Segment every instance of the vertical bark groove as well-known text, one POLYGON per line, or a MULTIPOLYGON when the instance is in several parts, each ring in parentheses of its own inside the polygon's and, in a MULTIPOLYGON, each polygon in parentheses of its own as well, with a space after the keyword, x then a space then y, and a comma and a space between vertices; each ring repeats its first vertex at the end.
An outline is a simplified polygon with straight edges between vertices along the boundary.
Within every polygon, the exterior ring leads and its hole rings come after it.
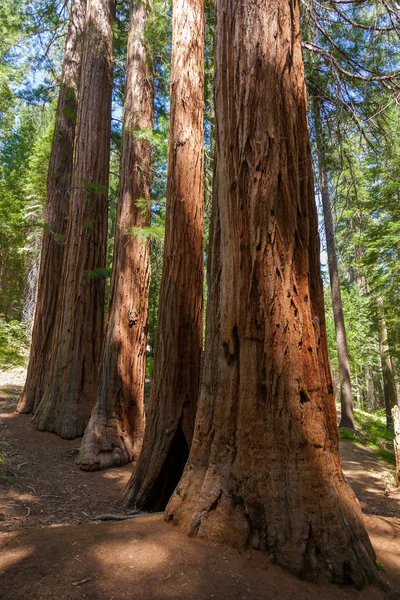
POLYGON ((152 76, 146 49, 145 33, 147 10, 145 2, 131 2, 130 31, 129 29, 121 157, 119 199, 107 328, 99 371, 99 389, 96 403, 83 439, 77 462, 83 470, 96 470, 124 464, 138 457, 142 444, 145 424, 144 407, 144 391, 146 360, 147 320, 150 268, 149 239, 132 229, 148 226, 150 222, 151 154, 150 143, 141 137, 140 132, 152 130, 154 110, 152 76))
POLYGON ((125 502, 152 510, 164 508, 168 498, 157 499, 153 489, 171 490, 171 477, 177 484, 176 465, 183 470, 181 453, 187 453, 181 439, 181 430, 188 449, 191 444, 197 403, 202 345, 203 287, 203 175, 204 53, 204 8, 202 0, 173 0, 171 92, 171 115, 169 139, 166 226, 163 265, 159 307, 159 319, 152 386, 143 448, 136 469, 125 491, 125 502), (167 468, 168 464, 175 465, 172 469, 167 468), (173 449, 177 455, 170 456, 173 449))
POLYGON ((86 0, 73 0, 72 4, 64 54, 56 116, 47 180, 47 195, 45 213, 45 225, 42 242, 37 300, 26 382, 16 410, 21 413, 30 413, 35 411, 45 391, 49 373, 48 366, 50 358, 53 335, 57 312, 57 303, 64 248, 64 238, 67 224, 68 208, 72 173, 76 118, 78 99, 86 5, 86 0))
POLYGON ((49 381, 44 395, 33 419, 39 430, 54 432, 64 438, 70 439, 82 435, 87 424, 96 398, 97 388, 97 375, 103 338, 105 289, 104 276, 101 271, 105 266, 107 227, 107 194, 109 169, 112 73, 112 22, 115 8, 113 0, 88 0, 81 83, 81 95, 78 110, 77 129, 70 206, 56 323, 53 340, 49 381))
POLYGON ((357 500, 343 477, 339 461, 336 416, 327 352, 322 283, 319 270, 319 241, 306 113, 306 103, 301 46, 299 5, 297 0, 273 0, 267 4, 256 0, 217 0, 215 46, 216 152, 211 240, 210 291, 208 302, 204 367, 193 441, 185 471, 166 509, 166 518, 198 537, 266 551, 276 563, 303 577, 360 585, 375 578, 374 553, 366 532, 357 500))

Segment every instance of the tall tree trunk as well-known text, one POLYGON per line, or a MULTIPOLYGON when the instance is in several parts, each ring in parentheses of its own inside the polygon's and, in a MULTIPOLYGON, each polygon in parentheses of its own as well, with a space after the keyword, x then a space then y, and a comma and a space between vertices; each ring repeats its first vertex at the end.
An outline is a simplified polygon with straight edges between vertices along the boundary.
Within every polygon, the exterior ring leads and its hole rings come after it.
POLYGON ((56 322, 58 293, 60 284, 64 245, 64 237, 67 225, 68 207, 71 183, 76 119, 86 6, 86 0, 72 0, 70 18, 65 47, 53 140, 52 144, 47 181, 47 196, 45 214, 45 228, 43 234, 37 299, 26 382, 16 410, 21 413, 30 413, 35 411, 45 391, 49 373, 48 366, 50 359, 54 327, 56 322))
POLYGON ((81 94, 78 111, 77 130, 70 207, 56 324, 53 340, 50 377, 45 394, 35 414, 34 421, 40 430, 55 432, 64 438, 70 439, 83 434, 96 399, 97 387, 97 375, 103 338, 104 320, 104 276, 107 230, 107 192, 109 173, 112 73, 112 23, 114 11, 114 0, 88 0, 81 83, 81 94))
POLYGON ((340 380, 340 392, 341 414, 340 426, 355 429, 353 409, 353 399, 350 374, 350 367, 344 318, 339 276, 332 215, 326 166, 320 109, 318 101, 315 101, 313 108, 316 131, 316 137, 320 186, 323 209, 327 251, 330 282, 332 297, 332 304, 335 328, 340 380))
POLYGON ((301 45, 299 3, 295 0, 272 0, 268 4, 252 0, 216 0, 215 76, 216 98, 216 158, 211 239, 210 290, 207 312, 205 356, 194 438, 184 474, 166 509, 166 517, 198 537, 267 551, 278 564, 302 576, 360 585, 375 578, 374 552, 363 524, 359 504, 341 472, 338 449, 338 434, 331 376, 328 363, 322 281, 320 275, 318 225, 314 196, 301 45))
POLYGON ((378 312, 378 324, 379 346, 379 350, 382 372, 383 386, 386 418, 387 428, 392 424, 392 409, 395 405, 397 401, 397 393, 393 371, 393 367, 388 340, 388 332, 383 307, 383 303, 382 298, 378 298, 376 301, 378 312))
POLYGON ((159 318, 152 384, 147 422, 142 452, 126 491, 126 502, 152 511, 164 508, 183 471, 192 440, 198 395, 202 346, 203 286, 203 170, 204 9, 202 0, 174 0, 172 23, 171 118, 169 140, 166 228, 162 279, 160 293, 159 318))
POLYGON ((143 438, 145 421, 144 410, 144 389, 146 362, 147 320, 150 266, 150 251, 148 239, 133 229, 150 225, 151 150, 150 143, 139 133, 153 128, 154 111, 152 74, 146 49, 145 29, 147 14, 146 2, 132 1, 129 31, 121 158, 119 199, 107 328, 99 372, 99 388, 97 401, 84 436, 77 462, 83 470, 97 470, 130 462, 140 454, 143 438))
POLYGON ((392 410, 392 417, 394 428, 394 449, 396 462, 395 479, 396 485, 400 487, 400 405, 395 405, 392 410))

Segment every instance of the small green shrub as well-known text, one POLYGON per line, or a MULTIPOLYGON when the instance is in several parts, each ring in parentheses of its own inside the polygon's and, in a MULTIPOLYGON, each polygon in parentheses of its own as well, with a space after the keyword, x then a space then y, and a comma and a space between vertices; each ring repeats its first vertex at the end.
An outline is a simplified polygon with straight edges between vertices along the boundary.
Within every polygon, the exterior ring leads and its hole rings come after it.
POLYGON ((18 366, 25 366, 27 359, 27 354, 29 343, 29 334, 25 324, 18 321, 7 321, 3 319, 0 319, 0 370, 6 370, 18 366))
POLYGON ((345 428, 340 428, 340 439, 356 442, 373 447, 377 454, 378 458, 389 464, 395 464, 395 456, 393 448, 393 444, 394 434, 393 427, 386 427, 386 422, 385 411, 379 410, 375 412, 369 412, 355 409, 354 414, 357 430, 355 431, 345 428))

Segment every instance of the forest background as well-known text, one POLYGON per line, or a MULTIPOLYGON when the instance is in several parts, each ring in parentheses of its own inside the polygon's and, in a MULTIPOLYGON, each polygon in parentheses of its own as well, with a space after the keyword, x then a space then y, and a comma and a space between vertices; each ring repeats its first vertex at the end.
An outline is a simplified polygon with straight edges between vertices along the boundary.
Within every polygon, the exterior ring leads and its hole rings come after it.
MULTIPOLYGON (((309 121, 314 160, 316 193, 320 213, 321 257, 324 282, 330 362, 339 400, 341 379, 329 276, 322 198, 325 187, 333 220, 334 248, 337 258, 350 368, 351 385, 358 423, 364 423, 368 411, 390 421, 389 405, 397 400, 400 362, 400 304, 398 300, 400 277, 400 205, 399 42, 400 23, 395 3, 366 1, 362 2, 302 2, 303 43, 309 106, 309 121), (388 379, 392 397, 385 402, 388 386, 388 379)), ((54 0, 3 0, 0 9, 0 370, 26 364, 35 307, 48 167, 68 16, 67 2, 54 0)), ((157 325, 158 300, 162 269, 169 114, 169 97, 171 10, 169 2, 155 0, 148 23, 147 34, 155 66, 155 130, 141 132, 152 144, 153 171, 151 225, 131 234, 151 238, 151 278, 149 302, 149 328, 146 373, 151 380, 157 325)), ((110 278, 115 229, 129 7, 127 2, 118 2, 114 29, 114 76, 108 220, 107 282, 110 278)), ((213 107, 213 17, 212 2, 206 2, 205 159, 206 255, 212 183, 214 114, 213 107)), ((386 439, 393 438, 390 427, 386 439)))

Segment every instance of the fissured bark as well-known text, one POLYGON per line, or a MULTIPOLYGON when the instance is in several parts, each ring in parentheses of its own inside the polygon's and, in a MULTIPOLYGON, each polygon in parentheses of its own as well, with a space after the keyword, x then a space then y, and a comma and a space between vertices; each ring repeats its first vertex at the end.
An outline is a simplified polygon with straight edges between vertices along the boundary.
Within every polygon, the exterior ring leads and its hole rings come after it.
POLYGON ((308 132, 298 1, 217 0, 215 45, 216 153, 211 240, 210 289, 207 311, 205 358, 193 443, 184 474, 167 507, 166 519, 203 538, 266 551, 276 563, 303 577, 360 585, 375 579, 374 552, 365 529, 358 501, 343 477, 339 461, 336 416, 327 352, 322 283, 319 270, 319 240, 308 132))
POLYGON ((146 48, 145 30, 147 13, 146 2, 132 2, 131 7, 130 27, 128 41, 127 64, 120 174, 119 198, 107 327, 99 372, 99 389, 96 404, 85 432, 77 462, 83 470, 96 470, 124 464, 138 457, 142 444, 145 424, 144 407, 144 389, 146 362, 147 318, 150 270, 150 255, 149 240, 137 229, 150 225, 151 149, 147 134, 152 130, 154 110, 152 74, 146 48))
POLYGON ((125 503, 150 510, 159 510, 164 508, 183 471, 192 439, 199 384, 203 318, 203 185, 204 41, 204 8, 202 0, 174 0, 172 23, 171 114, 169 139, 166 226, 163 265, 159 307, 159 318, 151 393, 142 452, 125 494, 125 503))
POLYGON ((97 387, 97 375, 103 338, 105 289, 104 274, 107 232, 107 192, 109 176, 112 72, 112 23, 114 12, 114 0, 88 0, 80 95, 70 206, 56 323, 53 341, 49 381, 43 398, 33 419, 39 430, 55 432, 64 438, 71 439, 83 434, 96 399, 97 387))
POLYGON ((16 410, 21 413, 30 413, 35 411, 44 393, 49 375, 48 365, 50 358, 54 327, 57 313, 57 303, 64 248, 64 239, 67 223, 68 207, 71 184, 76 119, 79 89, 86 5, 86 0, 73 0, 72 4, 64 54, 56 116, 47 180, 47 195, 45 213, 45 225, 42 242, 37 299, 26 382, 16 410))

